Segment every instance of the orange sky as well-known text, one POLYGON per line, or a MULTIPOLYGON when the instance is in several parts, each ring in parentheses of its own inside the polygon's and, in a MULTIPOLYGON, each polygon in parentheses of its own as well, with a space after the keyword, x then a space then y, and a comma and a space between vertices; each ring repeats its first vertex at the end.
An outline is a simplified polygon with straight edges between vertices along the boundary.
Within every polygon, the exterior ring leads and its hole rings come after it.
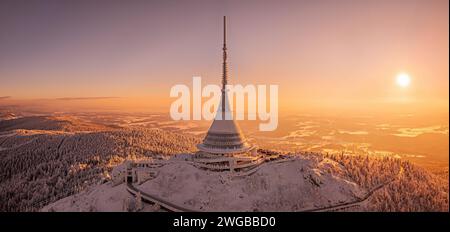
POLYGON ((279 110, 294 111, 350 110, 381 112, 385 110, 419 112, 426 110, 439 111, 448 114, 449 82, 449 20, 448 1, 434 0, 334 1, 322 0, 318 1, 287 1, 279 5, 276 1, 201 1, 169 3, 152 2, 124 4, 120 2, 104 3, 56 3, 36 5, 0 2, 0 27, 3 31, 0 40, 0 98, 0 104, 39 104, 62 108, 80 108, 159 111, 167 110, 170 105, 169 90, 175 84, 191 84, 193 75, 201 75, 205 83, 220 83, 221 67, 221 15, 228 15, 230 82, 236 84, 279 84, 279 110), (411 85, 404 89, 395 84, 395 77, 400 71, 411 75, 411 85), (115 98, 87 99, 91 97, 111 97, 115 98))

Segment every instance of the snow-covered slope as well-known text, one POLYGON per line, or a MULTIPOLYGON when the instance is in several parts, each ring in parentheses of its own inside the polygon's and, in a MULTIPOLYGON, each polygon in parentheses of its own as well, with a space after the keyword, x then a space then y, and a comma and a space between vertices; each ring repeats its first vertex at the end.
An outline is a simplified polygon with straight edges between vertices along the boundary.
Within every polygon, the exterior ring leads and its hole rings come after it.
MULTIPOLYGON (((146 182, 139 186, 141 190, 160 197, 175 204, 201 211, 289 211, 328 206, 344 202, 350 202, 364 195, 365 191, 356 184, 348 179, 342 166, 334 161, 327 159, 319 159, 315 156, 299 156, 295 159, 281 163, 269 163, 263 166, 253 175, 242 177, 233 177, 227 172, 212 172, 199 169, 186 162, 171 162, 159 169, 159 175, 154 179, 146 182)), ((122 210, 121 205, 129 196, 123 186, 113 187, 109 184, 102 184, 83 193, 67 198, 45 207, 43 210, 70 211, 87 210, 101 211, 122 210)))
MULTIPOLYGON (((166 165, 158 168, 159 173, 156 178, 149 180, 136 187, 142 191, 179 206, 197 211, 305 211, 361 202, 357 207, 349 208, 345 210, 367 211, 448 211, 448 190, 442 181, 431 174, 406 162, 390 159, 374 159, 365 157, 347 156, 325 156, 318 154, 305 153, 297 155, 285 162, 272 162, 263 164, 259 170, 248 176, 234 177, 227 172, 215 172, 199 169, 190 163, 177 160, 169 160, 166 165)), ((92 187, 88 190, 53 203, 43 208, 42 211, 123 211, 125 202, 136 200, 133 196, 126 192, 124 183, 114 188, 110 182, 92 187)), ((146 205, 142 211, 154 211, 154 206, 146 205)))
POLYGON ((345 172, 336 162, 326 159, 320 160, 315 157, 299 157, 291 161, 280 163, 270 163, 262 167, 255 173, 249 176, 232 178, 226 173, 204 171, 185 163, 173 163, 160 168, 160 174, 153 180, 148 181, 141 185, 140 189, 158 196, 180 205, 197 210, 214 211, 290 211, 308 208, 321 207, 343 202, 354 200, 356 196, 360 196, 365 192, 358 185, 351 181, 345 176, 345 172), (322 167, 324 161, 334 165, 333 174, 322 167))
POLYGON ((58 211, 63 212, 67 211, 74 212, 93 212, 97 211, 108 212, 113 212, 122 211, 123 206, 123 202, 129 195, 126 189, 124 184, 113 186, 109 183, 91 186, 86 190, 79 194, 74 195, 60 200, 43 208, 42 211, 58 211))
POLYGON ((0 132, 0 200, 0 211, 34 211, 49 203, 69 195, 79 192, 89 186, 98 183, 101 179, 105 179, 114 166, 120 163, 127 157, 140 157, 169 156, 176 153, 194 151, 195 145, 201 140, 189 135, 181 135, 156 129, 127 129, 100 131, 84 131, 70 132, 58 130, 40 130, 14 129, 0 132))

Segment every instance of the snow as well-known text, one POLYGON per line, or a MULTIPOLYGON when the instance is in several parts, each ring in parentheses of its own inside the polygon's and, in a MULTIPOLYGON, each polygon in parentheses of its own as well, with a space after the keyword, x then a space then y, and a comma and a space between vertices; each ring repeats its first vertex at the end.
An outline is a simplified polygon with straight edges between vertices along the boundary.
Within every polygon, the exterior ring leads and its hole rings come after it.
MULTIPOLYGON (((228 172, 215 172, 199 169, 188 162, 173 161, 159 168, 159 176, 142 184, 138 188, 149 194, 155 195, 181 206, 201 211, 287 211, 307 209, 328 206, 344 202, 349 202, 363 195, 366 191, 345 177, 343 167, 330 159, 318 159, 314 157, 303 157, 299 156, 290 161, 279 163, 272 162, 262 166, 259 170, 250 176, 240 177, 234 177, 228 172)), ((130 196, 122 184, 113 188, 110 184, 103 184, 92 188, 85 192, 56 202, 44 208, 45 212, 51 208, 56 211, 121 211, 124 200, 130 196)))
MULTIPOLYGON (((249 177, 233 178, 227 173, 219 173, 200 170, 185 162, 196 149, 195 145, 201 142, 202 136, 189 135, 195 130, 205 132, 201 127, 186 131, 154 129, 161 126, 135 126, 124 128, 116 126, 124 121, 140 123, 156 121, 162 124, 168 120, 162 115, 155 118, 146 115, 135 117, 128 114, 110 114, 86 113, 74 114, 56 113, 51 115, 30 113, 18 113, 14 119, 0 121, 0 174, 2 178, 0 185, 0 211, 32 211, 71 193, 81 193, 51 204, 55 211, 122 211, 123 202, 130 198, 123 185, 114 187, 108 184, 94 186, 83 192, 90 185, 102 182, 111 178, 111 169, 128 158, 134 160, 148 157, 167 160, 169 164, 159 169, 161 175, 139 187, 181 205, 201 210, 280 211, 301 210, 351 201, 361 193, 374 188, 397 176, 400 169, 405 170, 403 175, 371 196, 367 208, 358 210, 381 211, 448 211, 448 156, 443 164, 434 161, 436 154, 431 150, 413 150, 400 154, 390 151, 388 147, 377 149, 369 143, 355 142, 338 136, 337 130, 326 127, 310 138, 285 140, 281 137, 259 137, 257 133, 251 136, 264 148, 284 154, 290 151, 300 152, 297 161, 265 164, 249 177), (426 165, 427 171, 402 159, 419 160, 422 154, 426 154, 426 159, 421 157, 420 162, 426 165), (323 141, 317 138, 330 135, 334 137, 329 141, 323 141)), ((310 121, 301 122, 291 130, 312 128, 310 121)), ((392 133, 403 126, 392 125, 385 133, 392 133)), ((439 129, 448 135, 448 125, 439 129)), ((350 131, 358 131, 360 127, 344 128, 350 131)), ((170 124, 172 129, 179 124, 170 124)))
POLYGON ((78 211, 81 212, 92 211, 113 212, 122 211, 123 207, 123 200, 129 196, 124 184, 118 185, 114 187, 109 183, 94 186, 83 192, 75 195, 64 198, 54 203, 44 207, 41 211, 47 212, 47 211, 70 212, 78 211))

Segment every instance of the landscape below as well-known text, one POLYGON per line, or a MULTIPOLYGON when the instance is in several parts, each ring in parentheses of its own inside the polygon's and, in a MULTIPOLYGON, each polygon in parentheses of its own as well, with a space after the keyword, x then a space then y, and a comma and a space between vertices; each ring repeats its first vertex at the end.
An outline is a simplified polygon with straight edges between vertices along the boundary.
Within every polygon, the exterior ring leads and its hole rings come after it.
MULTIPOLYGON (((185 162, 171 162, 177 154, 189 155, 194 153, 203 136, 204 126, 194 127, 188 123, 175 125, 161 119, 161 114, 141 115, 125 114, 119 117, 106 114, 94 117, 89 114, 65 115, 21 115, 6 113, 0 119, 0 196, 0 211, 123 211, 123 204, 130 196, 124 184, 112 185, 111 171, 127 160, 155 159, 169 163, 160 168, 158 177, 141 184, 140 187, 174 203, 200 211, 305 211, 354 201, 369 196, 360 207, 352 210, 365 211, 448 211, 449 202, 448 187, 448 167, 437 172, 431 172, 426 165, 418 165, 402 157, 390 155, 354 154, 343 151, 339 152, 303 150, 294 150, 273 146, 279 153, 293 160, 289 162, 268 164, 252 174, 241 178, 230 178, 227 172, 216 172, 199 169, 185 162)), ((143 211, 159 210, 147 204, 143 211)))

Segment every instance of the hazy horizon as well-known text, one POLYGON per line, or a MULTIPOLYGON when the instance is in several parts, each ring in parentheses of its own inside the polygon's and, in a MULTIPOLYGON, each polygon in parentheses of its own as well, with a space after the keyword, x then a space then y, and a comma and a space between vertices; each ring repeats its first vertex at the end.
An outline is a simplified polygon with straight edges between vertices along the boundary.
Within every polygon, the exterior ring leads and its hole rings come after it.
POLYGON ((448 59, 448 1, 350 1, 323 1, 290 1, 280 5, 273 1, 246 1, 142 2, 136 1, 125 5, 120 2, 54 2, 47 4, 12 2, 0 2, 2 35, 0 39, 0 104, 24 104, 50 106, 54 108, 164 111, 170 106, 169 90, 175 84, 191 84, 192 76, 201 75, 205 84, 210 83, 219 84, 221 72, 221 15, 228 15, 229 80, 233 84, 279 84, 279 110, 292 112, 307 111, 353 111, 382 112, 403 109, 408 112, 435 111, 448 112, 449 84, 448 59), (401 71, 411 76, 411 83, 406 89, 396 85, 395 78, 401 71))

